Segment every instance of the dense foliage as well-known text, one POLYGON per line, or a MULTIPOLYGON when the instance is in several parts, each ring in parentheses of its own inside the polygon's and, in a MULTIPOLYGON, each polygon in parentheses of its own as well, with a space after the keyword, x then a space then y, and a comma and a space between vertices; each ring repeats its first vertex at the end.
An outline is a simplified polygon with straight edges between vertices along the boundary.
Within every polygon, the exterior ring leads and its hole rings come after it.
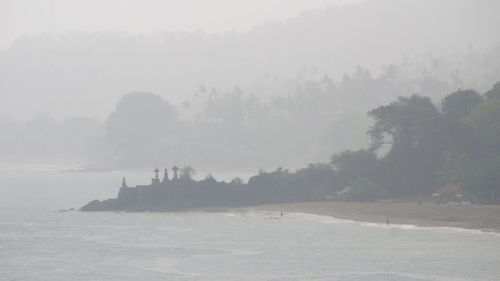
POLYGON ((436 107, 429 98, 416 95, 408 97, 401 97, 388 105, 378 107, 367 113, 376 121, 368 132, 372 139, 372 145, 368 151, 346 152, 333 156, 333 164, 337 167, 339 172, 362 176, 388 191, 388 196, 421 196, 430 195, 443 185, 453 185, 461 187, 472 195, 472 199, 480 202, 495 203, 500 202, 498 194, 500 190, 500 101, 500 83, 497 84, 483 96, 473 90, 459 90, 443 98, 440 107, 436 107), (381 156, 376 159, 367 156, 376 151, 381 156))

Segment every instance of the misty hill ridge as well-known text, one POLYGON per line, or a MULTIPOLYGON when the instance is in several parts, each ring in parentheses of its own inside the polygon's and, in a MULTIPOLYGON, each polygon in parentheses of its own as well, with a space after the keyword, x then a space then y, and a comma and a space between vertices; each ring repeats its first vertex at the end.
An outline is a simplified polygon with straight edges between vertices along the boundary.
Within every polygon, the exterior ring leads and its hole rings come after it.
MULTIPOLYGON (((0 108, 4 114, 16 116, 21 108, 34 112, 54 112, 61 114, 93 115, 102 116, 108 112, 123 93, 140 90, 154 92, 177 104, 184 100, 201 84, 223 88, 239 85, 258 95, 268 95, 273 88, 268 85, 260 86, 254 81, 267 77, 285 80, 293 78, 302 67, 313 67, 319 72, 338 78, 345 72, 350 72, 358 64, 378 72, 383 65, 399 62, 403 55, 424 54, 432 53, 438 55, 464 50, 469 45, 481 51, 487 49, 498 43, 497 28, 500 22, 494 11, 500 10, 498 1, 419 1, 415 0, 405 1, 388 0, 384 1, 367 1, 361 4, 344 6, 306 12, 298 17, 281 22, 270 22, 258 26, 248 32, 216 34, 192 33, 171 33, 132 36, 125 33, 75 33, 52 36, 44 35, 20 39, 6 52, 0 53, 0 91, 7 97, 0 108), (48 99, 39 93, 51 94, 48 99), (94 102, 99 97, 100 103, 94 102)), ((498 67, 499 63, 495 60, 492 67, 498 67)), ((465 88, 478 85, 461 85, 465 88)), ((494 81, 485 81, 489 86, 494 81)))

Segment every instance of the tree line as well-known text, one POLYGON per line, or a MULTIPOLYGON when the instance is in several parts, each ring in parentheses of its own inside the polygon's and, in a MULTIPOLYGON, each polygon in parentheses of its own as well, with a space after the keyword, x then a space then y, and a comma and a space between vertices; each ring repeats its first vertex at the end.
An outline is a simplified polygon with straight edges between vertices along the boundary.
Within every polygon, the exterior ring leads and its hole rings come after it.
POLYGON ((201 207, 228 206, 325 200, 345 200, 368 201, 380 199, 407 197, 428 197, 444 184, 458 185, 470 193, 476 202, 499 204, 500 177, 500 82, 496 82, 492 89, 482 95, 474 90, 459 90, 446 96, 437 107, 428 97, 416 95, 401 97, 387 105, 380 106, 367 113, 375 122, 367 132, 372 141, 368 148, 354 151, 348 150, 332 155, 329 163, 310 164, 306 167, 292 172, 281 167, 269 172, 262 170, 245 183, 237 177, 230 182, 219 182, 210 175, 198 182, 192 179, 193 169, 188 166, 182 168, 178 179, 136 188, 121 187, 118 198, 104 201, 92 201, 81 210, 170 210, 201 207))
POLYGON ((359 150, 346 150, 332 155, 329 163, 310 164, 308 167, 292 172, 281 167, 271 172, 262 171, 248 180, 248 188, 254 191, 259 203, 284 202, 333 199, 364 200, 371 200, 404 197, 429 197, 440 188, 447 185, 454 185, 469 193, 474 201, 480 203, 500 203, 500 81, 483 95, 472 89, 456 91, 444 97, 438 105, 434 104, 429 97, 414 95, 407 97, 400 97, 388 104, 370 110, 367 115, 375 121, 367 132, 371 140, 370 144, 367 148, 359 150))
POLYGON ((500 82, 496 82, 492 89, 481 95, 474 90, 459 90, 444 97, 437 107, 429 98, 417 95, 401 97, 387 105, 381 106, 369 111, 368 115, 374 119, 374 124, 367 133, 371 138, 370 148, 356 151, 346 151, 332 156, 332 162, 343 184, 362 183, 371 188, 386 192, 392 196, 423 196, 432 194, 440 187, 447 184, 458 185, 472 194, 475 199, 481 202, 499 203, 500 176, 500 82))

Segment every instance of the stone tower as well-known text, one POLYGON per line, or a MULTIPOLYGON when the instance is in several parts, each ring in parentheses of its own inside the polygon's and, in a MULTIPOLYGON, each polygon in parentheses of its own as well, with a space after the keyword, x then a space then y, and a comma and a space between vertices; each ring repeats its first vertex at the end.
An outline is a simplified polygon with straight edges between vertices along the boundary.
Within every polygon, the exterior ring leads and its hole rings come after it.
POLYGON ((173 172, 173 179, 178 179, 178 172, 179 168, 176 166, 175 166, 172 168, 173 172))

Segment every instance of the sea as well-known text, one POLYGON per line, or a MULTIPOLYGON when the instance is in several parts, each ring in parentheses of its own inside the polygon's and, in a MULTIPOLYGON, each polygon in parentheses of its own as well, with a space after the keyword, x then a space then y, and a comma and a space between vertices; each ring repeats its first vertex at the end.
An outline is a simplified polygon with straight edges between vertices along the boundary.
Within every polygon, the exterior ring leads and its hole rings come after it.
POLYGON ((0 166, 0 280, 353 280, 500 280, 500 233, 445 227, 420 227, 412 225, 365 223, 303 213, 286 213, 261 211, 173 212, 159 213, 95 212, 65 211, 71 208, 77 209, 91 200, 116 197, 123 175, 131 185, 148 183, 151 177, 151 171, 79 171, 54 168, 0 166))

